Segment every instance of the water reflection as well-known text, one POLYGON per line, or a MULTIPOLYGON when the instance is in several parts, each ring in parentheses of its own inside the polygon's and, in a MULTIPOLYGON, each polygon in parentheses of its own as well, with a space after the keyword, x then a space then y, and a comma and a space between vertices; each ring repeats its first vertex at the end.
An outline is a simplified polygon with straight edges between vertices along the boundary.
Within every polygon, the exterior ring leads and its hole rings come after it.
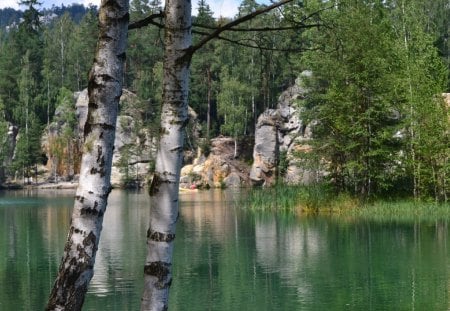
MULTIPOLYGON (((242 211, 239 205, 239 193, 233 192, 212 191, 180 194, 180 217, 175 245, 174 280, 171 291, 170 310, 362 310, 449 310, 449 252, 447 248, 448 226, 447 221, 423 222, 371 222, 355 219, 323 217, 293 217, 269 214, 258 214, 242 211)), ((0 201, 0 310, 42 310, 53 282, 65 240, 73 203, 73 192, 58 191, 1 193, 0 201)), ((146 256, 145 238, 149 215, 149 200, 147 194, 113 191, 110 198, 95 267, 95 273, 83 310, 138 310, 142 289, 142 267, 146 256)))

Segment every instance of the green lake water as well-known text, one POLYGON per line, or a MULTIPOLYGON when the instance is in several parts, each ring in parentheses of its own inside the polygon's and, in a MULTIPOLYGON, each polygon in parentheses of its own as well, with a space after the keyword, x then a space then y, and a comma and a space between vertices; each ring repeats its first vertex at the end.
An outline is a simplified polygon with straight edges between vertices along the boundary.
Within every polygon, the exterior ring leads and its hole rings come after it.
MULTIPOLYGON (((170 296, 170 310, 410 310, 449 310, 450 270, 450 250, 447 246, 449 233, 447 221, 419 222, 373 222, 341 217, 300 217, 244 212, 239 205, 239 193, 212 191, 181 194, 181 210, 175 247, 173 274, 174 278, 170 296)), ((74 192, 54 191, 24 192, 0 192, 0 310, 43 310, 58 267, 69 223, 74 192)), ((111 193, 96 261, 95 272, 83 310, 138 310, 143 283, 143 267, 146 249, 145 238, 149 214, 149 200, 146 194, 115 190, 111 193)))

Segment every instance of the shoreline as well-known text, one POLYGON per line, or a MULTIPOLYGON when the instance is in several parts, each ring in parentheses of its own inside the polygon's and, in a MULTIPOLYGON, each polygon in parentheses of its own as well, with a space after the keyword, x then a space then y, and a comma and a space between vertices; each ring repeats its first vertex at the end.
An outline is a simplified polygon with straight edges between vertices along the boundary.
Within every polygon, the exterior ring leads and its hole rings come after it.
POLYGON ((78 186, 78 182, 65 182, 51 183, 47 183, 43 182, 45 183, 31 184, 26 185, 17 183, 12 183, 4 184, 0 185, 0 190, 7 191, 19 190, 32 189, 59 190, 76 189, 78 186))

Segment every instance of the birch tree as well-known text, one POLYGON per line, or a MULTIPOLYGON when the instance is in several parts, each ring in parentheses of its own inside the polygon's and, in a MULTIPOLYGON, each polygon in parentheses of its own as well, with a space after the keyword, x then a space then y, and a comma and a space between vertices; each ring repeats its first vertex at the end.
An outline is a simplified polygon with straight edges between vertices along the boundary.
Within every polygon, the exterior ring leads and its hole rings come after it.
POLYGON ((161 115, 161 133, 156 160, 156 168, 149 190, 152 200, 150 219, 150 226, 147 233, 148 252, 144 271, 145 286, 140 310, 168 310, 168 292, 171 282, 171 267, 173 248, 173 241, 175 237, 175 228, 178 216, 178 194, 180 170, 182 161, 184 134, 184 129, 188 120, 188 90, 190 55, 186 53, 191 46, 191 2, 182 0, 167 0, 165 8, 165 33, 164 42, 165 52, 163 66, 163 105, 161 115))
POLYGON ((108 196, 111 190, 110 180, 116 121, 118 109, 118 105, 122 90, 123 65, 125 58, 127 31, 129 17, 128 8, 128 0, 102 0, 99 13, 99 34, 97 48, 94 63, 90 73, 88 88, 89 98, 88 115, 84 130, 84 143, 79 185, 76 194, 71 223, 59 271, 48 302, 46 310, 81 310, 89 283, 93 275, 93 269, 101 231, 103 218, 106 208, 108 196))
MULTIPOLYGON (((176 225, 179 213, 178 201, 179 179, 182 162, 184 134, 188 119, 189 66, 193 53, 198 50, 211 40, 218 37, 221 33, 233 27, 291 1, 287 0, 281 1, 237 19, 213 31, 204 37, 192 46, 191 26, 191 2, 183 0, 167 0, 164 13, 165 18, 164 31, 163 92, 163 102, 161 116, 160 141, 156 159, 156 169, 148 191, 152 197, 150 219, 150 224, 147 234, 147 241, 148 251, 144 271, 144 278, 145 282, 141 305, 141 310, 168 310, 169 287, 172 281, 172 256, 176 225)), ((145 23, 152 23, 155 16, 150 16, 145 23)))

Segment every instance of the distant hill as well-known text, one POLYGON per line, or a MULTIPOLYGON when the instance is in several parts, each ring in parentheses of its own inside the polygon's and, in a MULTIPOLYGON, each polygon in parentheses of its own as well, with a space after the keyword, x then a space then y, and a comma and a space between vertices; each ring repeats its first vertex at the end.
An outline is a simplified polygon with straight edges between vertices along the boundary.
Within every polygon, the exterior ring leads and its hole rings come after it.
POLYGON ((84 5, 80 4, 72 4, 68 6, 60 5, 62 6, 53 6, 49 9, 45 9, 41 11, 43 15, 50 15, 55 14, 58 16, 62 16, 64 13, 68 12, 72 19, 75 23, 79 23, 83 17, 86 13, 92 10, 97 11, 97 7, 95 6, 91 6, 85 7, 84 5))
POLYGON ((0 28, 4 28, 9 25, 16 23, 17 24, 22 16, 24 12, 11 8, 3 8, 5 9, 0 9, 0 28))
MULTIPOLYGON (((44 16, 61 16, 65 13, 68 12, 72 19, 75 23, 79 23, 83 17, 87 12, 92 10, 97 11, 97 6, 92 6, 86 7, 81 4, 72 4, 68 6, 63 5, 59 6, 54 6, 40 10, 41 14, 44 16)), ((14 24, 18 24, 23 14, 23 10, 18 10, 11 8, 0 9, 0 28, 2 29, 9 25, 14 24)))

